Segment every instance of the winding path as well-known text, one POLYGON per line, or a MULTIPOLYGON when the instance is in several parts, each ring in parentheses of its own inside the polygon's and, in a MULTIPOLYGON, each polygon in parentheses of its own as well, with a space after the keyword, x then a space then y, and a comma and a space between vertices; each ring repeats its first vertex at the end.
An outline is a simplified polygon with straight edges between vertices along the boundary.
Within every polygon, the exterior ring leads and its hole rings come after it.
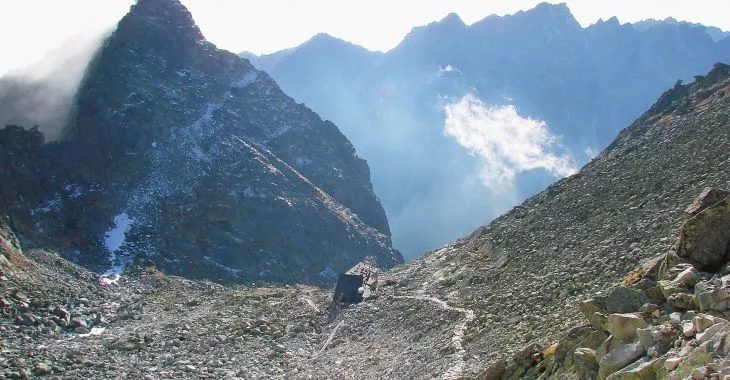
POLYGON ((343 324, 344 321, 341 320, 334 328, 330 334, 328 338, 320 350, 315 356, 316 357, 317 357, 322 354, 327 347, 328 346, 335 335, 337 331, 343 324))
POLYGON ((446 301, 434 297, 426 296, 395 296, 394 294, 393 298, 402 299, 412 299, 436 303, 443 309, 451 311, 456 311, 464 314, 464 319, 454 327, 452 340, 452 344, 455 350, 455 354, 456 358, 453 364, 441 377, 442 380, 453 380, 458 379, 462 375, 465 364, 465 351, 462 344, 465 333, 467 329, 467 325, 474 319, 474 314, 473 310, 450 306, 446 301))

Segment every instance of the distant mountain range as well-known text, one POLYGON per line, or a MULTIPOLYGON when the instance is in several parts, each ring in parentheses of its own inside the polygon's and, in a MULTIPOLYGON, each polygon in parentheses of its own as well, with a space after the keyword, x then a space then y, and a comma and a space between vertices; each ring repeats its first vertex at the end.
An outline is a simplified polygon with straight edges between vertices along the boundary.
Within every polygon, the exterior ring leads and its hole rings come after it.
POLYGON ((712 37, 715 42, 720 41, 730 36, 730 32, 721 29, 716 27, 702 25, 702 24, 676 20, 675 18, 670 17, 663 20, 648 19, 631 24, 635 29, 642 31, 661 25, 685 25, 691 27, 698 28, 703 30, 712 37))
POLYGON ((439 246, 483 224, 560 177, 575 171, 589 160, 679 78, 686 81, 709 70, 716 61, 730 62, 730 39, 719 29, 670 20, 621 24, 614 18, 581 28, 565 5, 540 4, 533 9, 502 17, 493 15, 468 26, 455 13, 423 27, 414 28, 397 47, 385 53, 373 52, 322 33, 295 48, 260 57, 242 52, 255 66, 270 73, 283 90, 339 126, 372 168, 374 189, 382 201, 393 232, 394 243, 408 258, 439 246))

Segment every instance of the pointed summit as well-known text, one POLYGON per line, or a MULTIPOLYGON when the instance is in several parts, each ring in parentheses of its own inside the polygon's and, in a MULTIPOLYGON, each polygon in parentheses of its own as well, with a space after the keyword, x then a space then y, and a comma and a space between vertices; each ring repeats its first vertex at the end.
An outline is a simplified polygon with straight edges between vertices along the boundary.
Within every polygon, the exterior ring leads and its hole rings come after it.
POLYGON ((541 22, 547 24, 551 24, 555 25, 564 24, 568 25, 574 28, 580 28, 580 24, 575 19, 567 5, 565 3, 553 4, 544 2, 537 5, 533 8, 527 11, 516 12, 515 17, 519 16, 526 17, 528 21, 526 22, 541 22))
POLYGON ((466 27, 466 25, 457 13, 451 12, 453 13, 450 13, 438 22, 439 24, 444 25, 461 28, 462 27, 466 27))
POLYGON ((305 42, 297 48, 300 48, 304 46, 319 46, 342 45, 349 45, 350 43, 339 38, 333 36, 327 33, 318 33, 305 42))
POLYGON ((126 23, 142 23, 149 28, 158 30, 163 29, 170 31, 174 31, 182 36, 198 41, 205 39, 195 23, 191 14, 178 0, 138 0, 136 4, 132 6, 130 12, 124 17, 120 23, 120 28, 126 23))
POLYGON ((533 8, 533 11, 542 12, 549 12, 553 14, 572 15, 566 3, 560 3, 554 4, 546 2, 542 2, 537 5, 533 8))
POLYGON ((456 13, 450 13, 441 20, 432 22, 424 26, 415 27, 406 35, 401 43, 393 50, 397 51, 401 48, 415 44, 416 45, 428 42, 436 46, 453 43, 453 41, 462 37, 467 32, 468 27, 456 13))
POLYGON ((618 18, 615 16, 612 17, 605 21, 606 24, 615 26, 619 26, 620 24, 618 18))

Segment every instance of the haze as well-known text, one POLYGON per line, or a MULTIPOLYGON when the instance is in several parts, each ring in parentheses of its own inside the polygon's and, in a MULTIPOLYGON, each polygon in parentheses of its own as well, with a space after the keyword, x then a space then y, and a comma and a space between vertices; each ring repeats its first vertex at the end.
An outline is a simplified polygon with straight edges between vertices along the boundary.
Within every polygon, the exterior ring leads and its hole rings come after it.
MULTIPOLYGON (((183 0, 207 38, 221 48, 234 52, 249 51, 258 54, 269 53, 298 45, 317 33, 324 32, 373 50, 386 51, 398 44, 410 28, 441 19, 450 12, 456 12, 468 25, 491 14, 503 15, 533 8, 539 0, 489 1, 458 0, 454 1, 415 1, 357 0, 353 1, 325 0, 273 0, 269 1, 231 0, 183 0)), ((133 0, 68 0, 61 2, 53 0, 30 0, 22 1, 0 0, 0 50, 4 59, 0 62, 0 75, 12 69, 23 67, 43 59, 47 51, 78 35, 98 34, 112 27, 128 10, 133 0)), ((678 0, 650 0, 638 2, 629 0, 568 0, 567 4, 578 21, 585 26, 598 20, 617 16, 622 23, 649 18, 662 19, 670 17, 730 30, 730 21, 721 2, 717 0, 697 0, 690 2, 678 0)))

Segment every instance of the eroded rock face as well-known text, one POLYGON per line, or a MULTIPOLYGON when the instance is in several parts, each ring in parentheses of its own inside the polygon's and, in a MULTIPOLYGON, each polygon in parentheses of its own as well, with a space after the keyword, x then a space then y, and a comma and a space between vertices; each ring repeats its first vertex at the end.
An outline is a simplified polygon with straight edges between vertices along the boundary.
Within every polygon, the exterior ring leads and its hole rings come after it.
POLYGON ((717 271, 730 255, 730 197, 730 193, 709 188, 704 191, 700 196, 688 209, 688 215, 692 216, 685 222, 680 233, 675 249, 678 256, 688 260, 704 271, 717 271))
POLYGON ((0 158, 3 199, 0 209, 10 215, 21 238, 30 244, 58 246, 69 259, 98 271, 117 270, 134 261, 150 261, 166 272, 197 278, 242 282, 257 280, 316 283, 334 282, 333 275, 370 256, 384 269, 402 261, 400 253, 392 249, 387 219, 370 183, 368 167, 337 128, 283 93, 271 78, 232 53, 220 50, 205 40, 186 9, 177 0, 139 0, 94 58, 78 93, 72 116, 61 141, 43 145, 36 132, 10 127, 0 134, 0 158))
POLYGON ((4 275, 4 272, 11 269, 17 263, 14 263, 22 254, 18 240, 5 221, 0 217, 0 275, 4 275))

